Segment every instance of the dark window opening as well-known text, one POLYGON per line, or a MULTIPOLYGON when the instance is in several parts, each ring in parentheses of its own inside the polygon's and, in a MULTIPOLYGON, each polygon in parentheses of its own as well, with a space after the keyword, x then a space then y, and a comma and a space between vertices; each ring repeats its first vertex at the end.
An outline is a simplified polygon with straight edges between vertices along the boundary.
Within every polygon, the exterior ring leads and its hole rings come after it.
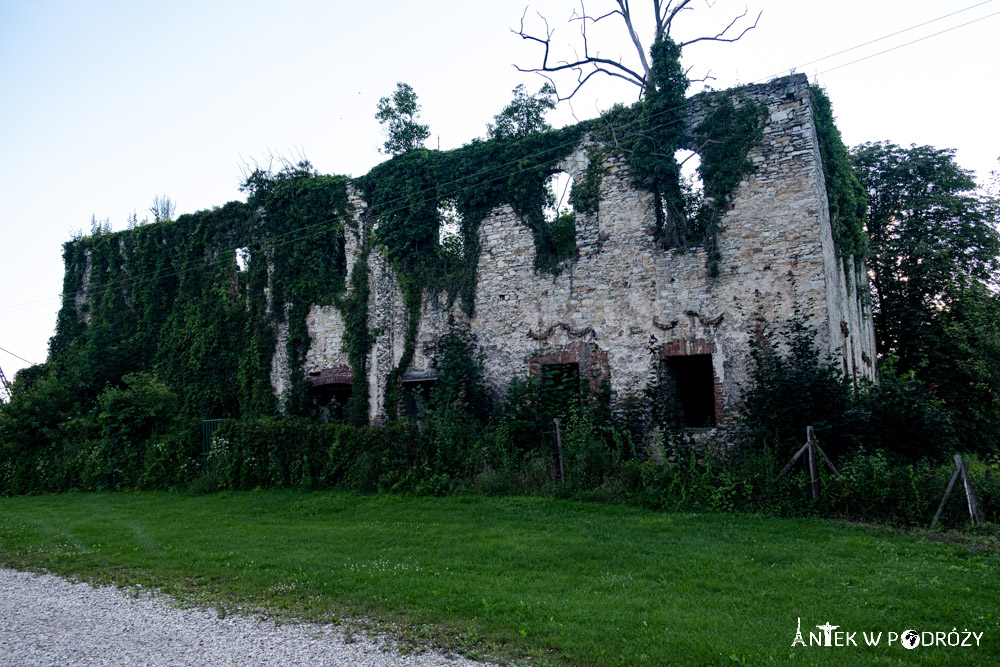
POLYGON ((431 406, 431 396, 437 383, 437 379, 402 381, 402 406, 405 417, 419 428, 424 424, 427 411, 431 406))
POLYGON ((348 383, 332 383, 314 386, 309 391, 310 411, 311 417, 322 423, 343 421, 345 407, 352 395, 353 385, 348 383))
POLYGON ((572 406, 579 406, 581 399, 579 363, 569 363, 567 364, 546 364, 541 366, 540 385, 540 402, 543 413, 549 418, 555 417, 566 418, 572 406))
POLYGON ((711 354, 680 356, 669 357, 662 362, 662 370, 671 376, 676 388, 676 396, 683 415, 683 425, 688 428, 714 427, 716 423, 715 406, 715 384, 711 354))

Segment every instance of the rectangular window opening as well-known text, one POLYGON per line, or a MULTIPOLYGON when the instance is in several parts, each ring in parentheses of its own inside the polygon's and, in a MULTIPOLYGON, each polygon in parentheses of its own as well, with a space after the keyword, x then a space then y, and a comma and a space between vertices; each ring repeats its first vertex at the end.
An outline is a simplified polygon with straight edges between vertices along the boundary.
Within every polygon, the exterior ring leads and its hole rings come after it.
POLYGON ((310 408, 310 413, 312 417, 321 423, 336 422, 343 421, 345 409, 353 393, 353 385, 349 383, 332 383, 314 386, 309 390, 310 408))
POLYGON ((666 358, 661 364, 661 370, 668 374, 675 383, 677 399, 683 414, 683 425, 688 428, 703 428, 716 426, 715 401, 715 381, 712 363, 712 354, 674 356, 666 358))
POLYGON ((427 411, 431 406, 431 396, 437 383, 437 379, 402 381, 402 406, 405 417, 419 428, 423 425, 427 411))
POLYGON ((235 255, 237 270, 244 273, 247 269, 249 264, 250 254, 249 248, 245 247, 235 249, 235 255))

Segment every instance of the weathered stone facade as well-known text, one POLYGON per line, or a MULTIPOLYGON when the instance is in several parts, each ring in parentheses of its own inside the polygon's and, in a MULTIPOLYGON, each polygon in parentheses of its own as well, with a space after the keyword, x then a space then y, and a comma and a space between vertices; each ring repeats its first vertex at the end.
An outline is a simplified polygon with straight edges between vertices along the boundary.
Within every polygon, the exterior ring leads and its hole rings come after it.
MULTIPOLYGON (((711 373, 714 424, 735 413, 747 378, 751 333, 758 315, 777 323, 789 317, 795 307, 810 315, 821 346, 841 359, 846 374, 873 379, 874 339, 870 309, 855 286, 866 280, 864 269, 848 261, 850 276, 835 252, 821 160, 806 76, 796 75, 741 90, 734 102, 751 99, 765 104, 769 113, 760 144, 748 154, 755 167, 733 194, 718 237, 721 259, 718 277, 709 277, 704 250, 664 250, 654 239, 654 196, 631 185, 627 163, 610 151, 606 159, 597 213, 576 212, 578 259, 567 262, 558 276, 535 273, 533 235, 509 206, 498 207, 483 221, 479 231, 482 250, 477 273, 474 317, 466 319, 456 305, 449 310, 441 297, 424 295, 414 358, 403 379, 432 378, 435 343, 445 331, 450 317, 466 320, 484 355, 487 382, 501 396, 512 378, 550 364, 576 364, 581 376, 593 384, 607 382, 616 397, 643 390, 653 364, 679 357, 700 356, 711 373)), ((369 325, 379 333, 368 362, 370 413, 375 421, 385 416, 384 397, 387 377, 403 355, 406 315, 397 278, 377 250, 370 257, 369 325)), ((314 306, 308 320, 312 343, 304 370, 317 383, 351 380, 343 341, 344 322, 335 308, 314 306)), ((365 228, 364 202, 353 198, 358 229, 348 231, 347 265, 353 266, 365 228)), ((587 139, 559 166, 577 181, 587 168, 587 139)), ((691 99, 687 122, 693 127, 705 116, 702 98, 691 99)), ((276 357, 271 381, 277 392, 288 383, 279 370, 288 366, 276 357)))

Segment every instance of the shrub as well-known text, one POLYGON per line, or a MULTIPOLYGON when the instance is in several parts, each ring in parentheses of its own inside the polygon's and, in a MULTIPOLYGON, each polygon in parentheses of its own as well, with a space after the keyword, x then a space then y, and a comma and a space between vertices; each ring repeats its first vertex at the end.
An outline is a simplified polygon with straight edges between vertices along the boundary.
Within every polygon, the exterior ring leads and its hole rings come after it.
POLYGON ((150 373, 134 373, 123 377, 124 387, 107 386, 97 400, 97 422, 101 430, 101 435, 87 455, 83 479, 85 486, 100 489, 137 488, 143 472, 148 448, 169 432, 177 410, 178 398, 166 384, 150 373))

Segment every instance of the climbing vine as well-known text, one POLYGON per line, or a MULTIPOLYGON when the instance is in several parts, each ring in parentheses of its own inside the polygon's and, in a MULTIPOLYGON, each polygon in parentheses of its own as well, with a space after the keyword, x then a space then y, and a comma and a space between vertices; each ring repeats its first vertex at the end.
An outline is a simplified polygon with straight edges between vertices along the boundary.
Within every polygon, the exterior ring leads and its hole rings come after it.
POLYGON ((576 250, 573 221, 565 218, 545 219, 545 208, 553 203, 547 184, 560 160, 575 149, 585 130, 581 125, 565 129, 543 132, 506 140, 476 141, 453 151, 414 150, 382 163, 356 182, 376 219, 373 238, 382 247, 399 280, 407 320, 402 356, 388 377, 385 403, 391 417, 399 401, 399 384, 413 357, 423 291, 448 294, 449 305, 457 301, 469 317, 474 313, 476 268, 479 260, 479 225, 494 208, 508 203, 533 234, 536 252, 535 269, 558 273, 560 262, 576 250), (445 209, 453 209, 457 216, 459 241, 442 243, 440 233, 445 209))
POLYGON ((652 193, 655 201, 655 236, 665 248, 682 247, 686 244, 686 210, 680 170, 674 154, 686 144, 685 120, 687 113, 686 92, 689 82, 680 63, 680 48, 668 36, 654 43, 652 50, 652 83, 642 101, 630 107, 616 105, 602 116, 596 130, 597 138, 608 147, 624 155, 629 167, 633 184, 652 193))
POLYGON ((605 145, 623 154, 629 166, 633 185, 653 193, 656 218, 654 232, 657 239, 665 248, 683 250, 692 246, 703 246, 706 251, 706 267, 711 277, 718 276, 720 256, 717 241, 721 219, 727 210, 730 196, 744 176, 754 169, 746 154, 761 140, 766 109, 763 105, 744 98, 739 108, 732 103, 729 92, 706 94, 705 101, 711 109, 690 137, 686 131, 687 102, 685 97, 688 81, 680 64, 680 49, 668 37, 655 44, 652 52, 654 90, 649 91, 643 101, 631 107, 616 106, 603 115, 596 129, 597 136, 605 145), (703 157, 699 170, 705 188, 705 199, 700 201, 686 193, 679 166, 675 157, 678 150, 693 145, 698 147, 703 157))
POLYGON ((745 99, 735 106, 726 94, 708 99, 709 113, 690 137, 686 131, 686 78, 679 62, 679 48, 668 37, 653 45, 654 83, 640 104, 616 107, 599 120, 569 127, 474 142, 450 151, 415 149, 393 157, 358 179, 317 174, 308 162, 290 163, 276 173, 255 169, 242 184, 249 200, 116 234, 97 227, 92 235, 66 245, 65 300, 52 342, 52 363, 83 388, 82 401, 93 401, 106 384, 119 385, 124 375, 149 368, 177 394, 180 415, 203 418, 309 413, 309 383, 303 368, 311 342, 306 319, 312 305, 335 305, 345 321, 344 348, 355 382, 345 415, 354 424, 368 422, 368 357, 379 330, 370 328, 369 255, 382 252, 399 281, 406 319, 402 356, 390 373, 385 391, 390 414, 397 407, 401 379, 413 360, 422 301, 426 294, 444 295, 471 317, 474 312, 481 222, 498 207, 508 204, 533 235, 536 271, 557 274, 576 254, 576 216, 597 213, 606 157, 612 152, 625 156, 634 183, 654 193, 657 237, 665 247, 705 246, 710 275, 718 273, 717 233, 731 193, 752 166, 746 155, 762 134, 763 106, 745 99), (569 194, 575 212, 546 213, 554 204, 548 181, 589 132, 588 166, 569 194), (674 152, 690 144, 700 149, 706 198, 696 205, 685 194, 674 152), (277 400, 271 385, 278 334, 285 327, 287 392, 277 400), (353 185, 365 199, 370 229, 356 229, 347 195, 353 185), (359 253, 353 266, 346 266, 345 233, 358 236, 359 253), (249 259, 242 269, 237 264, 236 249, 244 248, 249 259), (455 230, 442 239, 445 221, 455 230), (72 294, 87 294, 78 304, 72 294))
POLYGON ((344 229, 350 219, 346 177, 317 175, 308 162, 302 161, 273 174, 255 170, 245 181, 243 189, 249 193, 248 206, 260 215, 256 229, 263 239, 260 256, 267 262, 269 274, 269 294, 255 293, 255 299, 268 298, 267 310, 271 324, 286 322, 288 327, 286 350, 292 385, 284 399, 284 411, 293 414, 306 415, 309 382, 302 370, 310 343, 306 318, 312 304, 331 304, 336 295, 344 290, 347 270, 344 252, 344 229))
POLYGON ((607 151, 599 144, 593 143, 587 147, 586 152, 588 163, 581 180, 574 183, 569 196, 569 202, 577 213, 597 213, 601 197, 601 186, 604 174, 606 170, 603 164, 607 151))
POLYGON ((864 226, 867 206, 865 191, 855 176, 848 151, 835 124, 831 103, 822 88, 814 85, 810 87, 814 115, 827 192, 830 217, 835 248, 844 265, 845 274, 850 285, 849 259, 853 256, 857 260, 863 260, 867 254, 867 238, 864 226))
POLYGON ((722 218, 728 209, 731 195, 745 176, 753 171, 753 165, 748 156, 749 151, 761 142, 767 110, 764 104, 743 98, 740 107, 734 106, 730 93, 722 92, 713 94, 706 100, 711 108, 706 117, 695 129, 694 143, 700 148, 701 160, 699 170, 704 186, 704 198, 689 216, 692 223, 690 232, 695 238, 699 238, 707 253, 706 264, 710 277, 718 276, 721 257, 718 247, 718 235, 722 218))
POLYGON ((343 347, 353 374, 353 383, 352 392, 345 411, 345 422, 360 426, 368 424, 369 416, 367 359, 374 340, 374 336, 368 325, 368 311, 367 306, 370 293, 369 280, 369 258, 371 250, 370 240, 363 237, 360 254, 351 270, 348 293, 334 295, 334 303, 342 314, 344 326, 343 347))

